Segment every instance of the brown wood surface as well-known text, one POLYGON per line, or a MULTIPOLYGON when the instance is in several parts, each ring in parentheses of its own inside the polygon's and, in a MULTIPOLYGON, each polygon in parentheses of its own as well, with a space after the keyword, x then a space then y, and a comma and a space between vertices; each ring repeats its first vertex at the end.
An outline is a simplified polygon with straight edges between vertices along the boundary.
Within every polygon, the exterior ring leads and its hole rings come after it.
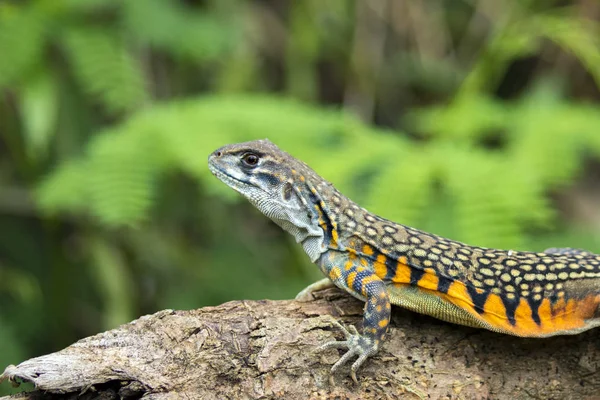
POLYGON ((328 371, 342 351, 331 349, 319 354, 313 351, 318 345, 343 335, 331 324, 332 318, 339 318, 345 323, 360 324, 363 304, 334 288, 316 293, 315 301, 237 301, 190 311, 165 310, 139 319, 115 329, 82 340, 58 352, 28 360, 17 366, 9 366, 0 379, 31 381, 38 390, 31 393, 4 397, 0 400, 33 399, 281 399, 396 399, 600 399, 600 329, 578 335, 541 339, 524 339, 453 325, 395 308, 389 338, 376 356, 370 359, 359 372, 360 385, 355 385, 348 376, 348 367, 335 376, 335 386, 329 386, 328 371))

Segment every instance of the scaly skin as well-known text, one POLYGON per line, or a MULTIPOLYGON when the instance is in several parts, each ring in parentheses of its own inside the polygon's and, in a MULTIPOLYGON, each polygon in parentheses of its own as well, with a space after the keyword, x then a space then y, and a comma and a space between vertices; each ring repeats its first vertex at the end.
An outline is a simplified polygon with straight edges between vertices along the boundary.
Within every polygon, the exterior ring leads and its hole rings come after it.
MULTIPOLYGON (((332 283, 365 302, 362 335, 352 326, 349 331, 339 325, 347 340, 327 343, 320 348, 341 347, 349 349, 332 368, 332 373, 354 356, 359 356, 351 368, 351 376, 356 382, 356 371, 368 357, 376 353, 386 335, 390 318, 390 305, 394 304, 450 322, 523 337, 544 337, 567 334, 576 334, 600 325, 600 256, 574 249, 548 249, 543 253, 508 251, 471 246, 392 222, 370 213, 344 196, 305 164, 289 155, 267 140, 260 140, 221 147, 209 156, 209 167, 215 176, 246 197, 262 212, 295 237, 311 259, 332 283)), ((324 286, 321 280, 301 293, 324 286)))

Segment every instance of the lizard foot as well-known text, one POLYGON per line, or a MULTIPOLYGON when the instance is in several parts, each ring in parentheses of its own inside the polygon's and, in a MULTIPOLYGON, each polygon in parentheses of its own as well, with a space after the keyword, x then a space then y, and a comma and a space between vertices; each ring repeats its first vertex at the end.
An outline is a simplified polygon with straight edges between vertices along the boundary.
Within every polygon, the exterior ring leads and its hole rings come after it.
POLYGON ((358 356, 357 360, 352 364, 350 374, 353 381, 358 384, 356 372, 365 361, 369 357, 377 353, 378 348, 378 344, 374 343, 373 340, 360 334, 352 324, 347 330, 340 322, 334 321, 335 325, 343 331, 346 340, 342 341, 334 341, 328 342, 320 346, 317 350, 319 351, 331 348, 346 348, 349 350, 332 366, 330 373, 330 384, 334 386, 333 374, 351 358, 356 355, 358 356))

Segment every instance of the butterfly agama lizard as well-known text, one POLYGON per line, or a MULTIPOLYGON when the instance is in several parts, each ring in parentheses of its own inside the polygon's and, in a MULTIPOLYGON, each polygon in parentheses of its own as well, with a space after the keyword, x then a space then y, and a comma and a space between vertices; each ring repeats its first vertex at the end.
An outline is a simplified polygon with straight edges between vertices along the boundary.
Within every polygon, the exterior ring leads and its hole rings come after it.
POLYGON ((365 303, 361 334, 352 325, 347 329, 337 322, 346 340, 325 343, 321 348, 347 348, 347 352, 332 366, 331 374, 354 356, 358 357, 351 367, 351 376, 356 382, 356 371, 368 357, 376 354, 385 338, 389 325, 391 304, 450 322, 523 337, 544 337, 567 334, 576 334, 600 325, 600 257, 589 252, 569 248, 549 249, 542 253, 498 250, 471 246, 405 226, 374 215, 347 198, 305 164, 280 149, 267 139, 224 146, 209 155, 209 168, 216 177, 244 196, 263 213, 292 235, 327 278, 311 285, 302 292, 301 296, 332 283, 365 303))

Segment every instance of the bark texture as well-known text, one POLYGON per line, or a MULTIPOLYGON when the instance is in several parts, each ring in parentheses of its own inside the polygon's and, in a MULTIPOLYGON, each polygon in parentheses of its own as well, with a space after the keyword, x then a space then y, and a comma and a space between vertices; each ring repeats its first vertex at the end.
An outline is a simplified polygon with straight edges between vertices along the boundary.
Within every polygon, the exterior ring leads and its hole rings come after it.
POLYGON ((334 288, 317 293, 314 301, 304 303, 293 301, 237 301, 190 311, 165 310, 78 342, 61 351, 26 361, 17 366, 8 366, 0 380, 32 381, 37 391, 5 397, 0 400, 33 399, 266 399, 274 398, 291 399, 317 398, 322 399, 440 398, 447 399, 600 399, 600 330, 577 335, 543 339, 523 339, 452 325, 396 308, 393 312, 391 331, 381 351, 367 362, 359 372, 360 385, 355 385, 348 376, 348 367, 335 376, 335 386, 329 386, 328 371, 342 351, 331 349, 318 354, 313 351, 318 345, 343 335, 331 324, 332 318, 340 318, 345 323, 360 324, 363 304, 334 288))

